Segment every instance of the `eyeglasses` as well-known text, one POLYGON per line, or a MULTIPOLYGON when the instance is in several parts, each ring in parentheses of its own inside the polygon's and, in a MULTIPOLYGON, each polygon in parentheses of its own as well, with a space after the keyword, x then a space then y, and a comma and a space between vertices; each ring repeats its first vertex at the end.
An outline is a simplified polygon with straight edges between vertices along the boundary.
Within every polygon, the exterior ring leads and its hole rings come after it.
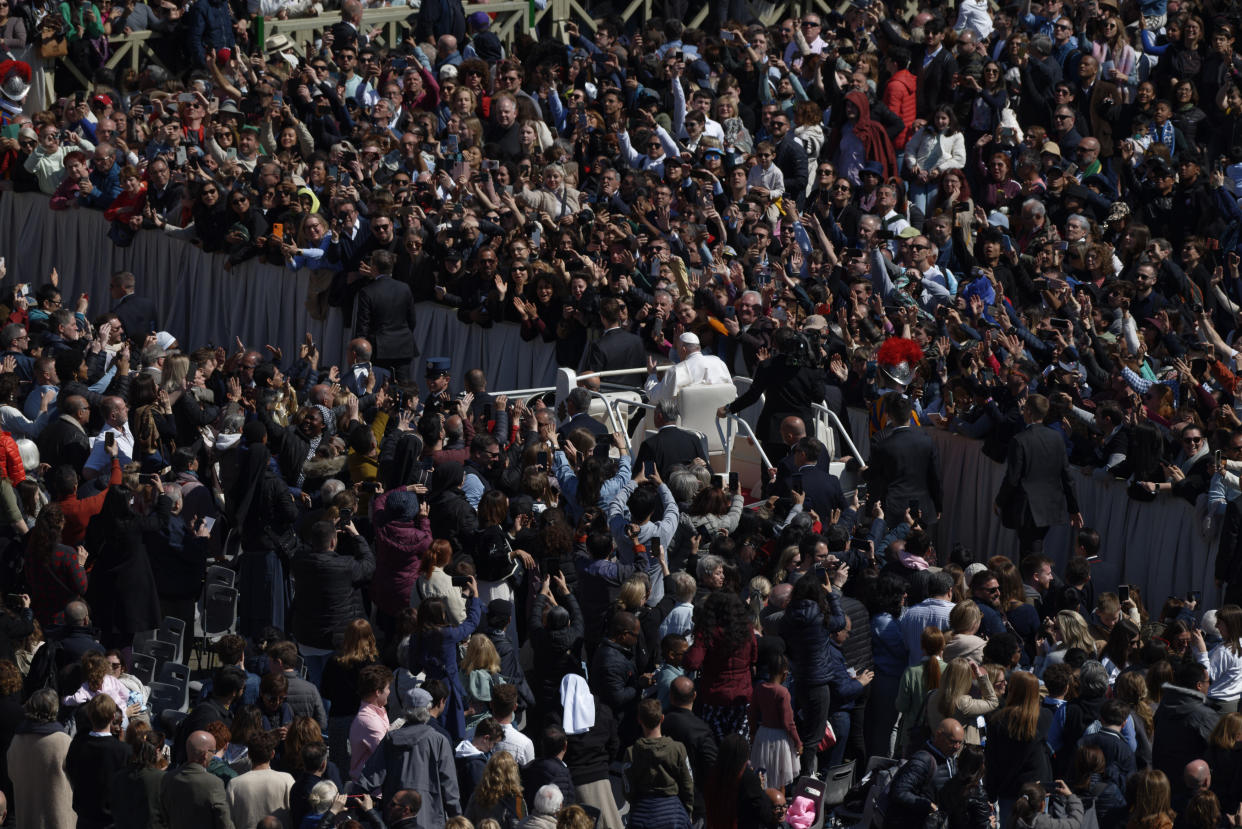
MULTIPOLYGON (((108 663, 110 668, 114 670, 122 668, 122 663, 118 661, 111 661, 111 659, 108 663)), ((0 2, 0 7, 8 5, 0 2)))
POLYGON ((839 192, 850 192, 852 189, 851 185, 845 184, 838 184, 834 185, 832 189, 839 192))
POLYGON ((393 229, 393 225, 388 223, 384 223, 382 224, 373 224, 372 226, 374 230, 381 231, 385 231, 393 229))
POLYGON ((235 205, 249 202, 248 198, 244 196, 240 196, 234 198, 230 200, 230 203, 235 205))
POLYGON ((1060 121, 1065 120, 1071 120, 1074 116, 1067 114, 1059 114, 1054 116, 1056 120, 1060 121))
POLYGON ((821 23, 814 21, 802 21, 800 25, 804 28, 815 28, 820 27, 821 23))
POLYGON ((1204 439, 1200 436, 1186 436, 1182 438, 1183 442, 1190 444, 1196 444, 1201 443, 1204 439))
POLYGON ((205 189, 202 191, 202 195, 217 195, 219 191, 213 188, 211 189, 205 189))

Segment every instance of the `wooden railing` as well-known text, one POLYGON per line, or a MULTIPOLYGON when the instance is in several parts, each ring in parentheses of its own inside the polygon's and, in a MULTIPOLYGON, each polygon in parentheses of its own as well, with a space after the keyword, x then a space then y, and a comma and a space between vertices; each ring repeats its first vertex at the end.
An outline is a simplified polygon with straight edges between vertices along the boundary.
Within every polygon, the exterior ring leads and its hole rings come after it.
MULTIPOLYGON (((491 31, 510 49, 520 35, 536 35, 537 29, 563 41, 568 39, 565 24, 574 21, 583 32, 593 31, 599 23, 582 4, 588 0, 548 0, 546 8, 535 10, 533 24, 527 0, 502 0, 488 3, 463 2, 466 16, 476 11, 484 11, 492 17, 491 31), (546 18, 550 25, 542 25, 546 18)), ((326 12, 318 16, 266 21, 266 37, 281 33, 290 39, 297 54, 303 58, 324 32, 340 20, 339 12, 326 12)), ((136 71, 146 62, 163 65, 148 42, 162 36, 150 30, 109 37, 112 53, 105 65, 112 70, 125 66, 136 71)), ((397 46, 411 27, 409 19, 416 11, 407 5, 393 5, 387 7, 364 9, 361 29, 368 31, 379 28, 378 42, 388 49, 397 46)), ((829 0, 767 0, 756 4, 762 24, 771 26, 788 16, 798 16, 805 10, 814 10, 826 15, 846 8, 851 0, 840 0, 834 3, 829 0)), ((653 0, 631 0, 619 16, 624 21, 645 21, 653 17, 653 0)), ((45 67, 49 74, 62 70, 69 72, 90 91, 94 85, 66 58, 60 58, 45 67)), ((709 4, 704 2, 686 24, 693 28, 701 27, 710 13, 709 4)), ((46 88, 49 95, 53 86, 50 79, 46 88)))

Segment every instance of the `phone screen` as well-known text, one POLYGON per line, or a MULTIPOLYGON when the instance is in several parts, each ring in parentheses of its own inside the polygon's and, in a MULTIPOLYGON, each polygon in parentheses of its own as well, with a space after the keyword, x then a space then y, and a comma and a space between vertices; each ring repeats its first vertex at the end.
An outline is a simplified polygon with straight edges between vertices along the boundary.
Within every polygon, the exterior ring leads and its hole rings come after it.
POLYGON ((537 454, 537 463, 541 466, 546 467, 548 464, 548 454, 545 450, 537 454))
POLYGON ((736 492, 739 487, 739 472, 729 472, 729 490, 736 492))
POLYGON ((644 461, 643 471, 645 476, 652 476, 655 472, 655 465, 653 461, 644 461))

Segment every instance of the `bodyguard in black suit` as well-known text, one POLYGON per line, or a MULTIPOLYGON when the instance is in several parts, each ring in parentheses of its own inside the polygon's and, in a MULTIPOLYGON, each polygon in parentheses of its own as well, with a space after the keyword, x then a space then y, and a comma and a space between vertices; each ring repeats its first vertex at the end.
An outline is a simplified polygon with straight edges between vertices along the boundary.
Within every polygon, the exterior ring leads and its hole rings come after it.
POLYGON ((412 362, 419 354, 413 331, 415 324, 415 306, 409 287, 391 277, 396 256, 386 251, 377 251, 369 258, 373 277, 359 291, 356 333, 370 341, 373 347, 372 361, 378 366, 388 368, 399 382, 412 380, 412 362))
POLYGON ((828 521, 834 509, 844 510, 846 503, 842 488, 837 477, 817 467, 819 459, 827 453, 826 447, 815 438, 806 437, 801 439, 795 446, 793 452, 797 469, 790 481, 775 488, 775 493, 779 496, 788 496, 792 491, 795 480, 800 475, 802 490, 805 494, 804 511, 808 512, 814 510, 823 520, 828 521))
MULTIPOLYGON (((693 679, 683 676, 673 680, 669 693, 669 707, 661 724, 662 733, 683 745, 686 749, 692 772, 696 780, 706 780, 717 759, 718 745, 711 726, 692 711, 696 694, 693 679)), ((705 805, 702 786, 695 786, 694 816, 696 820, 705 815, 705 805)))
POLYGON ((579 373, 633 368, 638 370, 632 375, 605 378, 605 382, 641 387, 646 377, 646 351, 641 338, 622 327, 624 318, 627 314, 625 303, 615 298, 607 298, 600 303, 600 317, 605 330, 599 339, 590 344, 584 353, 579 366, 579 373))
POLYGON ((676 401, 664 400, 656 404, 655 421, 658 431, 654 436, 646 438, 640 447, 636 459, 637 463, 653 462, 661 477, 665 478, 674 465, 690 463, 696 456, 708 462, 708 452, 705 439, 696 432, 681 428, 676 425, 680 413, 676 401))
POLYGON ((999 512, 1004 526, 1018 532, 1021 556, 1042 551, 1044 538, 1051 527, 1068 522, 1076 528, 1083 525, 1063 440, 1060 435, 1042 424, 1047 415, 1049 406, 1047 398, 1041 395, 1030 395, 1022 408, 1026 427, 1009 442, 1005 477, 995 499, 995 509, 999 512))
POLYGON ((132 273, 125 271, 114 273, 110 282, 110 292, 113 302, 112 311, 122 323, 126 337, 132 341, 142 343, 148 334, 159 329, 158 309, 153 301, 134 294, 136 279, 132 273))
POLYGON ((370 342, 362 338, 356 338, 349 343, 348 359, 349 365, 342 372, 341 385, 357 396, 361 397, 379 390, 388 382, 392 375, 391 371, 372 363, 372 348, 370 342), (375 382, 370 392, 366 389, 371 375, 375 375, 375 382))
POLYGON ((916 113, 919 118, 931 120, 937 107, 942 104, 952 104, 954 100, 953 77, 958 71, 957 61, 943 45, 946 26, 943 21, 933 18, 924 25, 925 40, 921 45, 903 36, 889 21, 882 22, 881 27, 886 38, 893 43, 911 50, 912 60, 909 69, 917 77, 916 98, 916 113))
POLYGON ((867 473, 871 497, 881 502, 887 516, 901 516, 913 501, 918 500, 924 526, 933 523, 942 510, 941 474, 938 451, 932 439, 923 430, 910 427, 914 407, 900 393, 890 392, 884 404, 892 430, 873 446, 867 473))
POLYGON ((609 429, 589 414, 590 394, 585 388, 576 388, 571 390, 565 401, 565 408, 568 420, 557 429, 558 436, 563 438, 573 431, 580 428, 586 429, 598 438, 609 435, 609 429))
MULTIPOLYGON (((768 458, 775 462, 776 478, 765 486, 765 496, 770 494, 778 486, 783 484, 787 486, 790 478, 797 470, 794 448, 799 440, 807 436, 805 423, 798 416, 790 416, 783 419, 780 426, 781 440, 788 449, 787 453, 777 463, 775 458, 768 458)), ((824 452, 817 462, 816 467, 825 472, 830 472, 831 458, 824 452)))

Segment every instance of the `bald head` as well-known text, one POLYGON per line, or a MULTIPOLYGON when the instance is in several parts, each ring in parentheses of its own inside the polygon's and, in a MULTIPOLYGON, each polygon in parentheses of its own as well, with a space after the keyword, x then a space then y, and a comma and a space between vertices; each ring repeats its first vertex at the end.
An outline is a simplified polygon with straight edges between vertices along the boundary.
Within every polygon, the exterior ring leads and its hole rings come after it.
POLYGON ((89 621, 89 609, 85 602, 79 601, 71 601, 66 605, 64 614, 67 625, 86 625, 89 621))
POLYGON ((671 707, 688 709, 692 707, 696 694, 694 681, 687 676, 681 676, 674 679, 670 687, 670 694, 669 699, 671 707))
POLYGON ((793 590, 793 586, 786 581, 774 587, 769 597, 768 604, 777 609, 783 610, 788 606, 793 590))
POLYGON ((1209 788, 1211 781, 1211 768, 1204 760, 1198 759, 1192 761, 1185 766, 1183 775, 1185 786, 1193 792, 1209 788))
POLYGON ((786 445, 791 445, 802 438, 806 436, 806 427, 804 422, 800 417, 794 416, 789 416, 782 420, 780 427, 780 432, 782 440, 786 445))
POLYGON ((208 731, 196 731, 191 734, 187 740, 186 748, 188 761, 206 766, 215 750, 215 738, 208 731))
POLYGON ((322 405, 332 408, 333 396, 331 386, 327 384, 317 384, 312 387, 310 393, 310 403, 314 405, 322 405))
POLYGON ((349 347, 353 356, 352 362, 367 362, 371 360, 372 354, 372 349, 369 341, 363 338, 355 338, 349 342, 349 347))
POLYGON ((947 756, 954 756, 959 752, 964 743, 964 729, 960 722, 952 718, 947 718, 941 722, 934 735, 933 740, 936 747, 947 756))

